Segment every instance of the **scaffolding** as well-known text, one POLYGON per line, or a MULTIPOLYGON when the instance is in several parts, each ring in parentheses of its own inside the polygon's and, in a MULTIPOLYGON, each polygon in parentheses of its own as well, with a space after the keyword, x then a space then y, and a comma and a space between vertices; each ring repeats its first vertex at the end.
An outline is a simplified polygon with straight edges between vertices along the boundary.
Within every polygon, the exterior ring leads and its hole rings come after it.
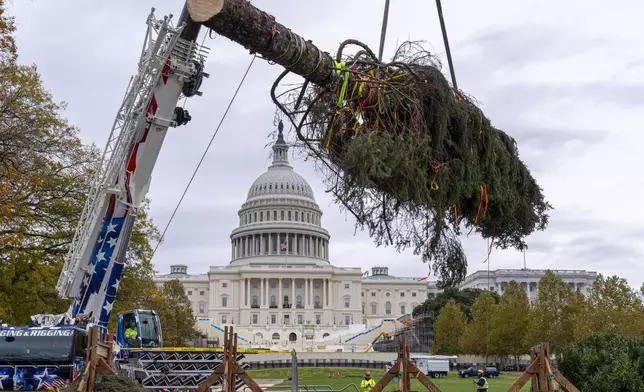
POLYGON ((415 353, 425 353, 430 352, 434 337, 433 329, 434 323, 434 312, 428 312, 414 316, 413 320, 401 326, 396 328, 394 332, 380 337, 380 339, 373 344, 373 350, 379 352, 398 352, 398 342, 403 338, 409 346, 410 352, 415 353))

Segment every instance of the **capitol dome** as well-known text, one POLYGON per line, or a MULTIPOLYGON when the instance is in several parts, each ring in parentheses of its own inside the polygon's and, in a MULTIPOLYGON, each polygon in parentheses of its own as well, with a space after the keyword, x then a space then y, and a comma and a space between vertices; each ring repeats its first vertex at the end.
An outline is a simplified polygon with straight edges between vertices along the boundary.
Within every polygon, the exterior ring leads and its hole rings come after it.
POLYGON ((321 225, 322 212, 316 202, 312 188, 304 178, 295 172, 288 160, 288 146, 283 137, 283 126, 280 121, 277 140, 273 146, 273 160, 271 166, 253 182, 249 189, 246 200, 239 210, 239 226, 231 234, 232 256, 231 265, 258 264, 299 264, 329 265, 328 253, 329 234, 321 225))

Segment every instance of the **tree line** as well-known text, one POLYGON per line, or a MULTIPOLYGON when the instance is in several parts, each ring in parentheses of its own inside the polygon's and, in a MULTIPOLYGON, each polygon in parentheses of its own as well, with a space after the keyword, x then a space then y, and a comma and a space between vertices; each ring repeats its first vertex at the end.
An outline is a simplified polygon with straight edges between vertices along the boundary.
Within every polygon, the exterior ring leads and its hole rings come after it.
MULTIPOLYGON (((69 123, 63 116, 65 103, 56 102, 41 80, 36 65, 21 64, 18 60, 18 49, 14 38, 15 22, 6 12, 4 0, 0 0, 0 320, 13 325, 26 325, 31 315, 45 313, 60 313, 67 310, 70 301, 57 296, 55 286, 71 241, 100 157, 100 151, 95 145, 82 144, 78 128, 69 123)), ((138 308, 154 309, 160 313, 165 345, 178 345, 198 336, 190 303, 179 281, 168 282, 159 288, 153 283, 154 269, 151 263, 152 243, 160 238, 159 231, 148 215, 149 200, 139 211, 126 258, 126 264, 110 324, 113 331, 116 314, 121 311, 138 308)))
POLYGON ((644 289, 636 290, 629 286, 625 279, 615 276, 605 277, 600 274, 586 294, 572 289, 562 278, 548 270, 539 283, 536 299, 531 304, 525 290, 515 281, 510 281, 500 297, 497 293, 484 290, 448 290, 417 308, 416 313, 438 310, 434 325, 435 341, 431 351, 436 354, 470 354, 484 356, 517 357, 529 353, 530 347, 548 340, 554 353, 559 353, 576 343, 597 335, 605 335, 644 338, 644 289))

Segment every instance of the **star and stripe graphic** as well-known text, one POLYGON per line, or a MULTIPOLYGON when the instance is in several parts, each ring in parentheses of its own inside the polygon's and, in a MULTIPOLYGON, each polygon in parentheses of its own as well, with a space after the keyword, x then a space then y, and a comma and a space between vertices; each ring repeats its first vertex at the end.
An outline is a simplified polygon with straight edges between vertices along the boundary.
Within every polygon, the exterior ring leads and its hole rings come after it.
POLYGON ((167 83, 170 70, 170 58, 168 58, 161 73, 161 79, 163 83, 156 87, 147 108, 147 119, 144 130, 138 140, 131 146, 126 164, 116 180, 118 186, 123 180, 124 192, 122 199, 113 194, 109 195, 108 207, 104 217, 98 240, 94 247, 79 293, 72 305, 72 317, 88 313, 88 304, 97 305, 92 301, 101 300, 95 296, 103 296, 98 322, 102 327, 107 327, 121 279, 124 266, 124 260, 118 260, 120 252, 123 252, 118 245, 123 237, 127 240, 130 228, 124 230, 124 226, 128 224, 128 219, 132 212, 133 192, 133 177, 144 153, 148 135, 152 126, 150 119, 156 115, 158 104, 156 96, 167 83), (102 284, 107 277, 107 285, 102 284))

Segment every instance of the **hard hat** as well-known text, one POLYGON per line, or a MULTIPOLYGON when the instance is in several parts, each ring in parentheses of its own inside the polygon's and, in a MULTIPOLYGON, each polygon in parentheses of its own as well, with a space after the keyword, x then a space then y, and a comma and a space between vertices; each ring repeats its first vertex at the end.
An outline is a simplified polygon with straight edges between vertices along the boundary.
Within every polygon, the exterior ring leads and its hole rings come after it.
POLYGON ((484 371, 480 369, 476 372, 479 374, 483 374, 484 372, 484 371))

